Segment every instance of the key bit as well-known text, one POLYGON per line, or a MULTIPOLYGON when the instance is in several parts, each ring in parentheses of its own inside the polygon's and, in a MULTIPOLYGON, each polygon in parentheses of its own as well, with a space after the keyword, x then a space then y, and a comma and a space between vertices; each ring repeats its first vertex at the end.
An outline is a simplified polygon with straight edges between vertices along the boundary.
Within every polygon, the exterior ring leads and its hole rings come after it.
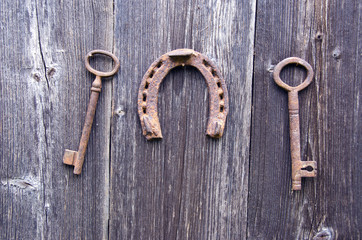
POLYGON ((305 88, 312 82, 314 73, 312 68, 309 63, 302 59, 295 57, 290 57, 292 58, 287 58, 277 64, 274 70, 273 75, 274 80, 278 86, 288 91, 288 101, 290 133, 290 144, 292 164, 292 190, 301 190, 301 177, 316 177, 317 171, 317 163, 314 161, 301 161, 300 144, 300 134, 299 111, 299 107, 298 92, 305 88), (286 65, 294 63, 303 66, 307 71, 307 76, 305 80, 299 85, 295 87, 292 87, 282 81, 280 77, 280 72, 286 65))
POLYGON ((85 61, 85 65, 88 71, 96 75, 96 77, 92 84, 90 98, 88 106, 84 125, 78 151, 74 151, 66 149, 63 158, 63 163, 69 165, 74 165, 74 174, 81 174, 83 164, 87 146, 95 113, 98 100, 102 85, 101 77, 106 77, 113 76, 118 70, 120 66, 119 60, 116 56, 109 52, 101 50, 93 50, 86 55, 85 61), (115 64, 113 70, 110 72, 104 72, 98 71, 92 68, 89 63, 89 58, 95 54, 100 54, 108 56, 112 58, 115 64))

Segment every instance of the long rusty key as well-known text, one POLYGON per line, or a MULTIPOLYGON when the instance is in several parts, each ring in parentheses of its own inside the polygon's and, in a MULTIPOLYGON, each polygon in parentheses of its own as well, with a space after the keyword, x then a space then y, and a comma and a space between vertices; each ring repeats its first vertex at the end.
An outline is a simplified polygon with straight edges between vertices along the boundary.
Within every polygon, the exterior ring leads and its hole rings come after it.
POLYGON ((273 77, 276 84, 287 91, 288 91, 288 104, 289 114, 290 136, 290 144, 292 164, 292 190, 301 190, 301 177, 316 177, 317 171, 317 163, 314 161, 301 161, 300 144, 300 136, 299 113, 299 107, 298 92, 300 91, 309 85, 313 79, 314 72, 312 68, 309 63, 302 59, 295 57, 291 57, 283 60, 279 63, 276 66, 273 73, 273 77), (299 85, 295 87, 292 87, 283 82, 280 77, 280 73, 283 68, 287 65, 292 63, 303 66, 307 71, 307 76, 305 80, 299 85))
POLYGON ((66 149, 64 155, 63 159, 63 163, 69 165, 74 165, 74 174, 81 174, 83 164, 87 146, 95 113, 98 100, 102 85, 101 77, 109 77, 114 75, 118 70, 120 66, 119 60, 116 56, 109 52, 102 50, 93 50, 86 55, 85 61, 85 65, 88 71, 96 75, 96 77, 92 84, 91 93, 86 115, 85 121, 79 146, 78 151, 74 151, 66 149), (100 54, 108 56, 112 58, 115 64, 113 70, 109 72, 104 72, 98 71, 92 68, 89 63, 89 58, 95 54, 100 54))

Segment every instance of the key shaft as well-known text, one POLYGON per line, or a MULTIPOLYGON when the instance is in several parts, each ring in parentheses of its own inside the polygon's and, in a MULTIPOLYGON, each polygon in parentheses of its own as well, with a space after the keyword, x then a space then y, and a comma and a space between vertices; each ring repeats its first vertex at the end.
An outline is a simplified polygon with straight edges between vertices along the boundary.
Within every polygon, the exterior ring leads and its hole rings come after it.
POLYGON ((289 91, 288 94, 288 107, 289 113, 290 143, 290 147, 292 163, 292 190, 301 190, 301 178, 300 169, 301 171, 300 164, 301 160, 300 147, 300 134, 299 111, 299 106, 298 91, 289 91))
POLYGON ((73 165, 74 169, 73 174, 81 174, 82 168, 87 147, 96 110, 98 100, 101 89, 101 77, 97 76, 92 84, 91 93, 84 124, 80 141, 77 153, 76 152, 66 149, 66 152, 75 152, 72 154, 65 154, 63 160, 64 164, 73 165))
POLYGON ((96 78, 92 84, 91 93, 89 102, 86 115, 84 126, 83 128, 79 146, 78 151, 78 156, 77 160, 74 165, 75 166, 74 170, 74 174, 80 174, 81 172, 88 143, 92 126, 98 101, 101 90, 102 85, 101 81, 101 77, 97 76, 96 77, 96 78))

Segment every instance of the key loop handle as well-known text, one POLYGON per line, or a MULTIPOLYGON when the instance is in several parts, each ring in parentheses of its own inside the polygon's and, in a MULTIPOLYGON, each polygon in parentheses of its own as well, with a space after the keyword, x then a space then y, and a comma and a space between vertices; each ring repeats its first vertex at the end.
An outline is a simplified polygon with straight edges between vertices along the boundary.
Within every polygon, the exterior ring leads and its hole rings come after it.
POLYGON ((85 58, 85 65, 88 71, 92 73, 97 76, 102 77, 109 77, 114 75, 118 70, 120 66, 120 63, 117 57, 113 54, 107 51, 96 49, 98 50, 93 50, 88 53, 85 58), (104 55, 109 57, 113 60, 115 64, 113 70, 109 72, 104 72, 96 70, 90 66, 89 59, 89 58, 93 56, 95 54, 99 54, 104 55))
POLYGON ((314 74, 313 70, 310 64, 304 60, 300 58, 296 57, 290 57, 283 60, 276 65, 273 73, 273 77, 276 84, 289 92, 296 91, 296 92, 300 91, 306 87, 312 82, 314 74), (290 86, 281 80, 280 75, 281 70, 287 65, 293 63, 303 66, 307 71, 307 76, 305 80, 299 85, 294 87, 290 86))

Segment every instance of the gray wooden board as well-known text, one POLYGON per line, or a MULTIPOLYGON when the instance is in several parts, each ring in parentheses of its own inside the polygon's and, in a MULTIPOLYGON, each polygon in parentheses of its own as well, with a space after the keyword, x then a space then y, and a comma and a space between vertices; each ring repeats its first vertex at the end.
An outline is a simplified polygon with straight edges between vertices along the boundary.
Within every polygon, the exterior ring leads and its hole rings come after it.
POLYGON ((255 4, 248 1, 145 1, 117 1, 115 7, 115 52, 121 59, 121 70, 113 84, 113 108, 111 157, 110 239, 245 239, 246 230, 248 181, 248 171, 251 94, 255 4), (161 127, 164 139, 157 141, 147 141, 142 133, 137 111, 137 97, 139 85, 146 71, 153 61, 163 54, 178 48, 190 48, 205 54, 217 64, 226 81, 229 93, 230 109, 225 134, 221 139, 215 140, 205 136, 208 110, 208 100, 206 84, 200 73, 190 67, 174 69, 165 79, 160 89, 158 107, 161 127))
MULTIPOLYGON (((220 1, 163 0, 73 1, 7 1, 0 3, 0 165, 0 239, 360 239, 362 222, 361 152, 361 75, 362 3, 356 0, 342 1, 220 1), (208 96, 206 85, 200 73, 189 67, 175 69, 165 79, 160 89, 158 110, 164 139, 148 142, 142 134, 137 112, 137 92, 143 75, 154 60, 168 51, 184 47, 193 49, 206 55, 214 61, 225 78, 229 91, 230 109, 224 136, 216 141, 205 135, 208 110, 208 96), (316 74, 314 82, 300 94, 301 142, 303 160, 315 160, 318 164, 318 178, 303 180, 302 192, 291 192, 287 94, 272 81, 271 73, 275 64, 288 56, 300 56, 312 64, 316 74), (120 58, 121 68, 116 78, 104 80, 81 177, 74 176, 72 167, 62 164, 64 149, 77 150, 85 116, 93 76, 84 67, 83 57, 89 51, 97 48, 112 51, 120 58)), ((302 70, 289 67, 281 75, 295 86, 305 74, 302 70)), ((105 70, 112 68, 109 60, 99 58, 91 64, 105 70)))
MULTIPOLYGON (((361 1, 258 1, 256 31, 253 91, 253 108, 248 210, 248 239, 360 239, 362 222, 361 170, 361 102, 360 98, 361 78, 361 13, 361 1), (315 68, 315 80, 311 85, 300 93, 301 150, 302 160, 315 160, 318 165, 318 176, 314 179, 310 178, 303 180, 301 192, 291 192, 291 168, 289 144, 289 133, 287 99, 287 93, 274 83, 271 73, 274 65, 288 56, 297 56, 305 59, 315 68)), ((292 85, 297 85, 305 75, 303 71, 291 67, 282 72, 282 78, 292 85)))
POLYGON ((0 100, 1 118, 1 222, 0 239, 79 239, 92 238, 99 239, 107 237, 108 216, 109 136, 110 128, 112 83, 108 81, 104 83, 90 140, 82 175, 80 177, 73 175, 73 168, 62 164, 62 159, 65 148, 77 150, 90 92, 90 87, 94 77, 85 70, 83 58, 86 53, 96 47, 112 51, 113 37, 113 6, 111 1, 69 1, 1 1, 1 22, 0 55, 1 61, 0 82, 1 96, 0 100))

